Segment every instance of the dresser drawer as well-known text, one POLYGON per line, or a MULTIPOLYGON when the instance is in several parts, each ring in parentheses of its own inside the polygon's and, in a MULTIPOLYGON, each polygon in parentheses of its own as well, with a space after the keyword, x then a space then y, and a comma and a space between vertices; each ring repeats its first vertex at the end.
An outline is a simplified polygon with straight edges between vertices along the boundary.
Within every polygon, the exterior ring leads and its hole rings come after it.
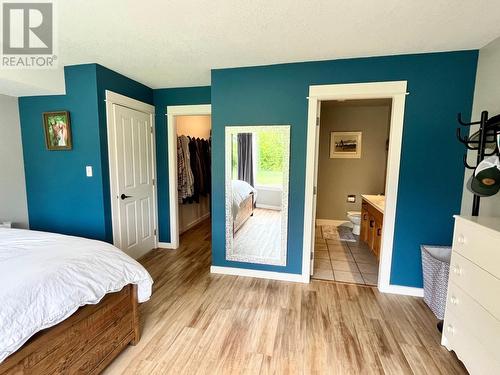
POLYGON ((468 221, 457 219, 455 225, 453 244, 453 251, 458 253, 465 257, 494 275, 500 278, 500 249, 499 240, 490 230, 479 225, 468 221))
POLYGON ((460 324, 466 331, 471 332, 482 345, 490 351, 490 354, 496 357, 500 357, 500 321, 494 317, 482 306, 452 281, 448 287, 448 294, 447 298, 445 320, 448 313, 460 318, 460 324))
POLYGON ((458 286, 464 291, 470 295, 492 315, 496 318, 500 320, 500 280, 490 274, 477 266, 467 259, 453 251, 450 266, 450 284, 453 283, 458 286))
POLYGON ((491 355, 487 348, 483 345, 468 331, 461 325, 463 319, 447 312, 445 319, 443 330, 443 338, 442 343, 450 350, 454 350, 458 358, 463 362, 467 369, 472 375, 479 374, 500 374, 500 365, 499 358, 491 355))

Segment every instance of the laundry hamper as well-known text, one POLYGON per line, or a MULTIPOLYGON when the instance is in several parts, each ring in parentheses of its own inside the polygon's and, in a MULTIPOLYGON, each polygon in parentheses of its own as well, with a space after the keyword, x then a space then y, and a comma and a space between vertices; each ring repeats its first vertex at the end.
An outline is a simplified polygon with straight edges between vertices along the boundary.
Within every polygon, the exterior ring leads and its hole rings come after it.
POLYGON ((440 246, 422 245, 421 248, 423 274, 424 288, 424 301, 435 315, 441 321, 444 317, 447 294, 448 281, 451 253, 451 247, 445 246, 440 246))

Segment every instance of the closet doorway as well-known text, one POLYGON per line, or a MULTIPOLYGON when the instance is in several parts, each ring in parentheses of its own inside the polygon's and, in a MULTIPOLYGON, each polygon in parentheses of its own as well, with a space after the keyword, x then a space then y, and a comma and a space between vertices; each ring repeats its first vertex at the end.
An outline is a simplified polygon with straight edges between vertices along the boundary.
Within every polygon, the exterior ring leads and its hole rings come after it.
POLYGON ((210 218, 211 171, 211 105, 195 105, 191 106, 167 106, 168 147, 170 232, 170 243, 161 245, 168 248, 177 249, 180 245, 180 235, 200 223, 210 218))

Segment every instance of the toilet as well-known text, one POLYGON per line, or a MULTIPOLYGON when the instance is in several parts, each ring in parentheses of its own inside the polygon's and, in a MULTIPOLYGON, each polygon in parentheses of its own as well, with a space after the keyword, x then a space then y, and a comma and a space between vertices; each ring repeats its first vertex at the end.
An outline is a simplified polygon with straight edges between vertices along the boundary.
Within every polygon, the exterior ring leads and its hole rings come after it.
POLYGON ((351 223, 352 223, 353 227, 352 233, 355 235, 359 235, 360 233, 361 213, 362 212, 356 211, 347 211, 347 216, 351 223))

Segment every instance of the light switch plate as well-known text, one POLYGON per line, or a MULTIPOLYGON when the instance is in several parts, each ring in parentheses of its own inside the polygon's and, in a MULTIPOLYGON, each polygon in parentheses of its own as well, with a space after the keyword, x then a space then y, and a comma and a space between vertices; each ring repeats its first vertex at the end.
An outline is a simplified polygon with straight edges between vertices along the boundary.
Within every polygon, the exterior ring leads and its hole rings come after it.
POLYGON ((93 173, 92 166, 86 166, 86 176, 88 177, 92 177, 93 175, 93 173))
POLYGON ((347 202, 351 203, 355 203, 356 201, 356 195, 348 195, 347 198, 347 202))

